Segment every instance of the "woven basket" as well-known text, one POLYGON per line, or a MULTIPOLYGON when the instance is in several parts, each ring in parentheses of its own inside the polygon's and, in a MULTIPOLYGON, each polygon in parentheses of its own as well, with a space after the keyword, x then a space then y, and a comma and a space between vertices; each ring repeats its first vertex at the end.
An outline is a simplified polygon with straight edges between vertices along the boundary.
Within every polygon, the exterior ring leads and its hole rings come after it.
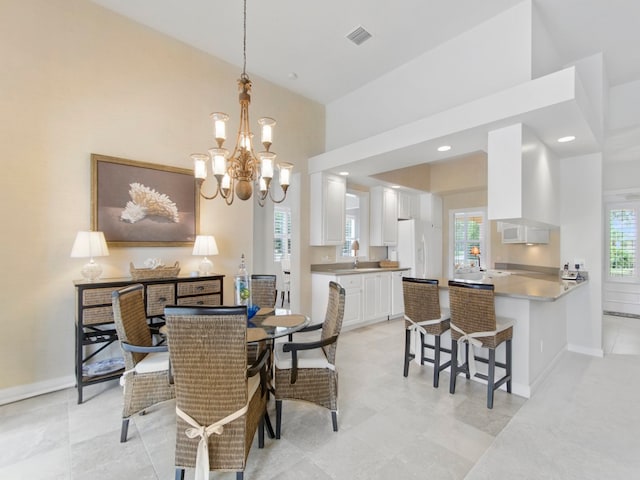
POLYGON ((138 268, 134 267, 133 263, 130 263, 130 272, 133 280, 155 279, 160 278, 173 278, 177 276, 180 270, 179 262, 175 262, 174 266, 167 267, 145 268, 138 268))
POLYGON ((399 266, 399 262, 397 261, 385 260, 381 260, 379 263, 380 267, 383 268, 398 268, 399 266))

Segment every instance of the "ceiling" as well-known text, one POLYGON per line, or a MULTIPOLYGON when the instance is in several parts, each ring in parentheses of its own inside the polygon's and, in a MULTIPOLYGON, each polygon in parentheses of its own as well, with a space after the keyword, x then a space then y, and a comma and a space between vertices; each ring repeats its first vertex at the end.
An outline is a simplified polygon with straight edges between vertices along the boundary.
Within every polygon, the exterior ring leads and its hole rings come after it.
MULTIPOLYGON (((325 105, 522 1, 516 0, 403 0, 393 2, 386 0, 326 0, 313 2, 296 0, 247 0, 247 71, 325 105), (371 38, 358 47, 344 37, 360 25, 372 34, 371 38)), ((603 51, 609 83, 615 85, 640 78, 640 29, 636 26, 640 13, 640 2, 629 0, 533 0, 564 64, 603 51)), ((91 0, 96 3, 196 47, 241 68, 242 64, 242 1, 237 0, 91 0)))
MULTIPOLYGON (((325 105, 373 80, 522 1, 518 0, 356 0, 326 0, 319 2, 292 0, 247 0, 247 74, 258 76, 325 105), (345 37, 360 25, 372 34, 371 38, 357 47, 345 37)), ((533 0, 564 65, 602 51, 609 85, 613 86, 640 79, 640 28, 636 27, 640 14, 640 2, 624 0, 533 0)), ((242 0, 90 0, 96 3, 220 58, 242 69, 242 0)), ((604 148, 610 158, 625 159, 637 154, 640 128, 607 133, 604 148)), ((425 154, 421 152, 402 152, 406 159, 425 154)), ((467 131, 465 137, 471 141, 474 137, 467 131)), ((479 134, 486 142, 486 131, 479 134)), ((394 152, 395 161, 403 158, 394 152)), ((539 121, 548 125, 548 117, 539 121)), ((373 158, 365 164, 374 165, 373 158)))

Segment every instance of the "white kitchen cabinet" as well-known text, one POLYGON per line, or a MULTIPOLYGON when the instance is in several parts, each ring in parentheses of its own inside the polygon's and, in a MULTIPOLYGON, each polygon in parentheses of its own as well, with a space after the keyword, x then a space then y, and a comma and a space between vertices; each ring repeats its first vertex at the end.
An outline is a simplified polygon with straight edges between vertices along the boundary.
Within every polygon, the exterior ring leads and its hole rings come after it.
POLYGON ((329 285, 329 281, 334 281, 340 284, 345 290, 345 305, 343 321, 343 329, 347 330, 362 323, 363 319, 362 307, 363 299, 362 275, 340 275, 312 274, 312 323, 319 323, 324 321, 328 299, 329 285))
POLYGON ((498 226, 501 231, 503 244, 549 244, 549 230, 547 229, 536 228, 523 225, 511 224, 507 223, 503 223, 498 226))
POLYGON ((370 246, 392 246, 397 244, 398 201, 396 192, 391 188, 377 186, 370 189, 370 246))
POLYGON ((346 181, 344 177, 320 172, 310 174, 310 244, 315 246, 334 245, 340 245, 344 242, 345 228, 345 209, 346 181))
POLYGON ((404 309, 403 288, 402 279, 405 272, 403 271, 395 271, 391 273, 391 309, 390 318, 395 318, 404 315, 404 309))
POLYGON ((383 272, 379 273, 372 273, 363 275, 363 289, 364 293, 363 312, 363 321, 368 322, 381 319, 388 319, 391 312, 391 272, 383 272))
MULTIPOLYGON (((378 273, 371 273, 340 275, 333 275, 326 273, 312 273, 312 323, 319 323, 324 321, 326 310, 329 287, 329 282, 334 281, 340 284, 345 290, 345 307, 343 321, 343 329, 348 330, 356 327, 389 319, 391 314, 393 302, 393 275, 403 272, 382 271, 378 273)), ((401 283, 401 276, 397 277, 401 283)))
POLYGON ((412 219, 417 217, 416 210, 416 196, 408 192, 398 192, 397 195, 398 201, 397 206, 398 210, 397 215, 397 219, 412 219))

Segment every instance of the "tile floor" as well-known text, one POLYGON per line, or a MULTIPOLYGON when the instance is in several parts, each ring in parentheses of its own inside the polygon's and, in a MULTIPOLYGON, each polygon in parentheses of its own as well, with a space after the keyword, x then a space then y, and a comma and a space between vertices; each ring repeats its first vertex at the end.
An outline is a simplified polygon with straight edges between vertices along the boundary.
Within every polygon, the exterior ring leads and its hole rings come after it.
MULTIPOLYGON (((455 396, 447 391, 448 374, 443 374, 439 390, 431 387, 431 368, 412 364, 407 380, 402 375, 403 321, 396 320, 342 334, 337 361, 340 372, 340 392, 339 433, 332 432, 329 412, 298 402, 284 402, 282 440, 268 440, 261 451, 254 442, 245 476, 248 480, 355 479, 599 479, 640 479, 640 410, 635 408, 640 396, 640 320, 605 315, 603 343, 607 354, 603 360, 567 352, 530 401, 498 391, 492 412, 485 408, 485 389, 479 383, 459 381, 455 396)), ((74 388, 49 394, 0 407, 0 479, 173 479, 174 402, 167 402, 132 420, 127 444, 119 444, 121 391, 116 381, 87 388, 84 404, 77 406, 74 388)), ((211 479, 234 479, 233 473, 211 473, 211 479)), ((187 479, 193 478, 193 471, 187 471, 187 479)))

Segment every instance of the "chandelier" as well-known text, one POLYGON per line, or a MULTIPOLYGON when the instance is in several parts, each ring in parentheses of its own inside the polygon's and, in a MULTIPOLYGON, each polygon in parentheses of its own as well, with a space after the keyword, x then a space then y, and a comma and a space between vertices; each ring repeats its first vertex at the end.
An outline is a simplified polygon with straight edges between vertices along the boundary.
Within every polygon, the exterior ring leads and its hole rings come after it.
POLYGON ((254 186, 257 188, 257 199, 260 206, 264 206, 267 196, 275 203, 281 203, 286 197, 293 165, 285 162, 275 163, 276 154, 270 151, 272 143, 275 120, 267 117, 258 119, 261 127, 261 141, 265 151, 255 154, 252 143, 253 135, 250 128, 249 117, 249 108, 252 83, 246 73, 246 0, 244 0, 243 70, 238 82, 240 110, 240 121, 235 146, 231 154, 223 145, 226 138, 226 124, 230 117, 226 113, 215 112, 210 115, 213 125, 213 130, 217 148, 210 148, 208 154, 196 153, 191 155, 194 165, 194 172, 200 196, 208 200, 213 199, 220 195, 229 206, 233 203, 235 196, 242 200, 251 198, 254 186), (218 183, 214 195, 207 196, 203 193, 202 186, 207 177, 207 163, 211 163, 212 173, 218 183), (272 183, 275 167, 279 170, 279 181, 283 194, 281 199, 275 200, 272 193, 272 183))

